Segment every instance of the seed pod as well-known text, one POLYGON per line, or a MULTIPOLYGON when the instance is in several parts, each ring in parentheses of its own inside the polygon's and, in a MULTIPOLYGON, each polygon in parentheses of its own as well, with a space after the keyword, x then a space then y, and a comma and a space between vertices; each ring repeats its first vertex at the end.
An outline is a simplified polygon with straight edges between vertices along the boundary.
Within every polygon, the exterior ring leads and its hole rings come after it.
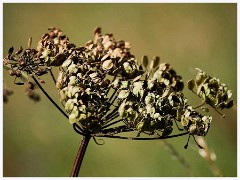
POLYGON ((11 55, 12 55, 12 54, 14 50, 14 48, 12 47, 8 50, 8 54, 11 55))
POLYGON ((112 57, 121 57, 122 51, 122 49, 118 48, 114 49, 114 50, 112 54, 112 57))
POLYGON ((181 119, 181 123, 183 126, 187 126, 189 122, 189 119, 185 117, 182 117, 181 119))
POLYGON ((68 71, 71 75, 71 73, 77 73, 78 70, 77 65, 73 64, 72 64, 68 67, 68 71))
POLYGON ((22 46, 21 46, 16 53, 16 55, 20 54, 23 50, 22 46))
POLYGON ((9 76, 14 76, 16 73, 16 71, 12 69, 11 69, 7 72, 11 75, 9 76))
POLYGON ((125 42, 125 48, 127 49, 131 49, 131 44, 129 42, 125 42))
POLYGON ((67 59, 67 60, 63 62, 62 67, 68 67, 72 62, 72 60, 71 59, 67 59))
POLYGON ((118 98, 121 99, 127 98, 129 94, 129 90, 121 90, 119 93, 118 98))
POLYGON ((141 63, 145 69, 147 69, 149 62, 148 58, 145 54, 142 58, 142 62, 141 63))
POLYGON ((155 70, 153 69, 157 68, 158 64, 159 66, 160 61, 160 57, 157 56, 153 58, 150 64, 149 70, 155 70))
POLYGON ((153 117, 155 119, 159 119, 160 118, 160 114, 159 113, 155 113, 153 117))
POLYGON ((228 99, 232 97, 232 93, 230 89, 229 91, 228 89, 227 94, 228 99))
POLYGON ((197 87, 197 93, 196 91, 197 95, 198 95, 202 94, 204 90, 203 86, 201 85, 197 87))
POLYGON ((109 70, 113 68, 113 65, 112 60, 107 60, 103 62, 102 67, 104 70, 109 70))
POLYGON ((131 66, 128 62, 124 62, 123 65, 124 69, 126 73, 131 74, 133 70, 131 66))
POLYGON ((190 134, 194 134, 195 133, 197 128, 196 129, 196 125, 192 124, 189 128, 189 130, 190 134))
POLYGON ((56 86, 57 89, 61 89, 62 88, 63 80, 63 73, 64 72, 60 71, 57 79, 56 86))
POLYGON ((119 88, 120 84, 119 79, 115 79, 112 83, 111 82, 112 88, 117 89, 115 88, 119 88))
POLYGON ((159 70, 161 71, 165 71, 170 68, 170 64, 166 63, 161 63, 159 66, 159 70))
POLYGON ((135 82, 139 80, 140 78, 141 80, 142 75, 140 75, 136 77, 133 79, 133 82, 135 82))
POLYGON ((207 78, 207 77, 206 73, 201 70, 202 69, 195 68, 199 71, 195 79, 196 84, 199 85, 204 82, 207 78))
POLYGON ((164 130, 162 134, 163 137, 165 137, 171 134, 173 130, 174 129, 170 126, 167 126, 164 130))
POLYGON ((74 101, 73 103, 72 99, 69 99, 65 104, 65 110, 67 111, 71 111, 72 110, 74 106, 74 101))
POLYGON ((107 59, 108 57, 109 59, 109 54, 104 55, 101 59, 101 61, 103 61, 107 59))
POLYGON ((71 76, 69 79, 69 83, 67 84, 71 85, 75 85, 76 84, 76 80, 77 80, 76 76, 71 76))
POLYGON ((83 120, 87 118, 86 114, 80 114, 79 119, 79 120, 83 120))
POLYGON ((231 100, 227 103, 226 108, 230 109, 228 108, 231 108, 233 106, 233 102, 235 101, 231 100))
POLYGON ((133 83, 133 88, 132 93, 138 97, 138 95, 139 93, 142 98, 143 92, 140 91, 143 91, 143 82, 139 81, 133 83))
POLYGON ((98 27, 94 30, 94 43, 98 42, 97 41, 101 35, 101 29, 102 28, 98 27))
POLYGON ((190 80, 187 82, 188 88, 189 90, 193 90, 193 89, 195 86, 195 82, 192 78, 192 80, 190 80))
POLYGON ((209 86, 213 87, 218 88, 220 84, 220 80, 217 78, 213 77, 213 78, 209 80, 209 86))
POLYGON ((122 117, 122 118, 126 116, 125 108, 126 104, 125 100, 123 103, 122 101, 122 103, 119 107, 118 112, 120 117, 122 117))
POLYGON ((128 87, 129 81, 122 81, 121 84, 120 89, 127 89, 128 87))
POLYGON ((104 49, 108 50, 112 45, 113 43, 110 41, 106 42, 104 45, 104 49))
POLYGON ((69 116, 69 120, 72 125, 74 122, 77 122, 77 118, 79 114, 79 110, 78 110, 77 106, 74 106, 74 107, 70 115, 69 116))
POLYGON ((101 27, 97 27, 96 29, 95 27, 94 34, 94 35, 97 34, 101 34, 101 27))
POLYGON ((32 37, 30 37, 28 41, 28 47, 30 50, 32 43, 32 37))
POLYGON ((21 77, 22 75, 22 74, 21 70, 16 70, 15 72, 17 77, 21 77))
POLYGON ((203 116, 202 119, 202 121, 208 124, 210 124, 212 120, 212 117, 210 116, 203 116))
POLYGON ((61 102, 65 100, 66 99, 66 95, 64 90, 59 90, 59 94, 60 100, 61 102))

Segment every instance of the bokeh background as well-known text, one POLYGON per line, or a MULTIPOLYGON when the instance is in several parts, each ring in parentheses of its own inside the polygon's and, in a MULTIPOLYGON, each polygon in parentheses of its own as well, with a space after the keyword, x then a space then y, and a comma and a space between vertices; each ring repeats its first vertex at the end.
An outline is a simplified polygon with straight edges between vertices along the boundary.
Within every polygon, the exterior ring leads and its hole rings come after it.
MULTIPOLYGON (((155 4, 41 4, 34 3, 26 4, 3 3, 3 56, 7 54, 8 50, 12 45, 16 49, 22 45, 26 49, 29 36, 33 37, 33 46, 35 46, 42 35, 46 32, 48 27, 53 26, 60 28, 70 39, 74 43, 79 46, 93 38, 93 29, 98 26, 103 27, 103 33, 113 33, 116 39, 122 39, 131 42, 133 54, 139 59, 144 55, 152 57, 158 54, 161 58, 161 62, 168 62, 183 78, 185 82, 195 76, 196 72, 195 67, 201 68, 213 76, 217 76, 232 89, 234 99, 237 100, 237 4, 165 4, 161 3, 155 4)), ((81 137, 75 133, 68 122, 43 95, 40 91, 42 101, 38 103, 33 102, 25 96, 23 87, 13 85, 14 78, 8 76, 7 71, 3 70, 4 83, 15 91, 9 102, 3 106, 3 176, 31 176, 36 177, 69 176, 81 137)), ((207 162, 199 155, 197 146, 192 139, 187 150, 183 148, 187 140, 187 136, 166 140, 173 145, 190 166, 192 172, 190 172, 166 150, 160 141, 132 141, 112 139, 105 139, 105 144, 100 146, 91 141, 87 150, 79 176, 92 177, 102 177, 106 176, 115 177, 179 177, 198 176, 202 177, 213 176, 207 162)), ((217 156, 216 164, 225 176, 237 177, 237 107, 235 102, 234 108, 223 112, 227 115, 224 120, 211 108, 210 112, 213 116, 212 126, 206 138, 209 148, 213 149, 217 156)), ((45 87, 51 96, 59 102, 56 90, 52 82, 46 80, 45 87)), ((184 92, 192 105, 198 105, 201 101, 185 87, 184 92)))

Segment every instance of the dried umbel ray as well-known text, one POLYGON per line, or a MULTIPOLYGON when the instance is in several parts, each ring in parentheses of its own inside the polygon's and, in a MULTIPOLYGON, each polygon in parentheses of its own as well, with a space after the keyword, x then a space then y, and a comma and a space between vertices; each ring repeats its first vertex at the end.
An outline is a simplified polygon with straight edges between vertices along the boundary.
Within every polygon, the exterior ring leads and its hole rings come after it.
MULTIPOLYGON (((141 140, 160 139, 164 139, 188 134, 192 136, 205 136, 208 132, 212 120, 211 116, 202 115, 191 106, 182 92, 184 85, 182 79, 168 63, 160 63, 160 57, 156 56, 150 62, 147 56, 144 55, 140 63, 131 52, 131 46, 129 42, 115 40, 114 36, 111 34, 102 35, 101 28, 96 28, 94 32, 94 39, 89 41, 83 46, 78 47, 69 41, 68 36, 62 35, 62 31, 56 28, 49 28, 49 32, 44 34, 38 44, 37 49, 31 49, 31 38, 29 42, 29 48, 25 50, 21 48, 15 53, 13 53, 14 49, 10 48, 8 54, 4 59, 4 65, 9 68, 9 74, 16 77, 15 83, 19 85, 24 84, 16 80, 24 75, 27 76, 27 87, 32 84, 32 79, 39 86, 44 93, 51 101, 69 120, 76 132, 85 136, 119 138, 141 140), (60 100, 65 110, 64 112, 51 98, 42 87, 38 81, 39 77, 49 73, 52 76, 59 94, 60 100), (59 73, 56 81, 50 69, 54 67, 59 67, 59 73), (135 136, 131 137, 123 136, 123 132, 136 132, 135 136), (182 132, 179 134, 172 135, 173 128, 177 128, 182 132), (147 137, 140 137, 142 133, 150 136, 147 137)), ((198 69, 197 75, 195 79, 188 82, 188 88, 193 91, 194 87, 197 89, 197 94, 203 102, 204 106, 209 105, 216 109, 230 108, 233 104, 231 97, 231 92, 224 83, 220 83, 219 79, 210 77, 203 71, 198 69)))

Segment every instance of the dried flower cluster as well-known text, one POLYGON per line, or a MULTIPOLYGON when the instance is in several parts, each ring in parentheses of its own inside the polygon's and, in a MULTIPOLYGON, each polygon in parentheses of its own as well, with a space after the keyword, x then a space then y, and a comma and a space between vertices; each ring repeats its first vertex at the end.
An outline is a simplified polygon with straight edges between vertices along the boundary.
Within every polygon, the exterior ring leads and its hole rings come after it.
POLYGON ((204 136, 206 135, 210 127, 210 124, 212 120, 212 117, 210 116, 204 116, 200 114, 191 107, 193 106, 188 106, 185 110, 185 111, 182 117, 181 118, 181 122, 184 128, 185 129, 191 134, 193 135, 204 136))
POLYGON ((207 104, 211 105, 213 107, 218 109, 231 108, 233 105, 233 100, 229 98, 233 97, 232 96, 232 93, 230 89, 229 91, 225 83, 220 83, 220 82, 219 78, 213 77, 208 76, 205 72, 200 69, 197 68, 198 72, 196 77, 195 80, 192 80, 188 81, 188 88, 191 90, 195 89, 193 88, 195 87, 197 91, 197 95, 201 98, 201 100, 207 104))
POLYGON ((182 93, 183 85, 182 79, 168 63, 160 63, 160 58, 155 56, 149 64, 148 56, 144 56, 141 65, 130 52, 130 44, 127 42, 115 40, 112 34, 107 34, 103 36, 100 28, 96 28, 94 40, 88 41, 84 47, 78 47, 67 59, 63 64, 57 80, 57 87, 59 91, 61 101, 65 104, 65 109, 69 114, 69 119, 71 123, 77 123, 84 131, 86 130, 93 134, 101 132, 109 122, 124 122, 128 131, 137 131, 139 136, 141 132, 151 135, 167 136, 172 133, 174 123, 180 123, 189 134, 203 136, 207 134, 212 119, 211 116, 204 116, 195 111, 192 107, 187 104, 187 100, 182 93))
MULTIPOLYGON (((119 89, 118 100, 119 107, 118 111, 120 116, 127 125, 127 126, 132 128, 140 132, 147 132, 152 135, 157 130, 162 132, 162 136, 166 136, 172 133, 173 120, 179 120, 184 107, 186 106, 186 100, 180 90, 182 90, 182 85, 180 87, 176 85, 181 83, 181 78, 177 75, 178 79, 175 79, 176 73, 171 74, 168 72, 175 72, 170 66, 169 64, 161 64, 158 69, 151 77, 142 79, 144 75, 139 76, 131 81, 122 81, 116 80, 113 82, 114 86, 113 88, 119 89)), ((145 63, 146 70, 147 68, 145 63)), ((154 66, 151 68, 155 68, 154 66)))
MULTIPOLYGON (((49 68, 43 67, 44 63, 43 59, 38 57, 38 51, 34 49, 30 49, 30 47, 24 51, 21 46, 16 52, 17 53, 13 53, 14 49, 13 46, 11 49, 10 47, 8 54, 4 59, 4 65, 10 65, 9 75, 17 77, 18 78, 22 77, 22 73, 25 72, 28 74, 34 74, 38 76, 41 76, 47 73, 48 69, 49 68)), ((20 85, 22 84, 20 83, 15 83, 20 85)))
POLYGON ((77 47, 62 65, 62 69, 59 74, 56 85, 59 91, 61 101, 65 103, 65 109, 69 114, 69 119, 71 123, 75 123, 79 122, 83 127, 83 128, 92 133, 100 132, 101 127, 110 120, 104 117, 110 109, 112 104, 107 97, 108 92, 112 85, 111 84, 110 75, 115 77, 119 76, 125 79, 129 79, 143 73, 138 67, 133 55, 130 54, 130 47, 129 43, 122 41, 115 41, 112 35, 108 34, 102 37, 99 27, 95 31, 95 39, 86 43, 85 47, 77 47))
MULTIPOLYGON (((34 89, 35 85, 30 81, 30 78, 34 75, 39 76, 37 77, 47 74, 50 69, 50 67, 46 67, 44 61, 39 55, 40 53, 36 50, 35 49, 31 49, 31 43, 32 39, 30 37, 28 44, 28 49, 24 50, 21 46, 14 54, 14 48, 12 47, 9 49, 8 54, 3 60, 3 62, 5 66, 8 71, 9 75, 15 77, 14 83, 17 85, 25 85, 25 91, 27 96, 31 99, 35 101, 39 101, 40 100, 40 96, 36 93, 34 89)), ((40 79, 41 82, 44 83, 44 81, 40 79)))
POLYGON ((40 41, 38 42, 37 49, 39 57, 44 63, 45 65, 50 66, 60 66, 67 58, 72 52, 72 51, 75 46, 74 44, 70 43, 68 37, 67 37, 64 35, 62 35, 62 31, 59 29, 52 27, 48 29, 50 31, 42 36, 40 41))
MULTIPOLYGON (((143 56, 140 64, 130 51, 131 47, 130 43, 122 40, 116 40, 112 34, 102 35, 101 28, 96 28, 94 32, 94 39, 89 41, 83 46, 78 47, 71 43, 66 35, 62 35, 62 31, 56 28, 49 28, 49 32, 44 34, 38 44, 37 49, 31 49, 31 39, 27 50, 20 48, 14 55, 13 48, 10 48, 7 57, 4 58, 4 65, 8 65, 10 69, 9 74, 17 78, 21 77, 23 73, 27 73, 26 93, 34 99, 40 99, 37 95, 33 93, 34 84, 29 79, 33 78, 46 95, 52 101, 35 78, 41 76, 50 72, 55 82, 55 79, 51 71, 51 67, 58 66, 60 70, 58 77, 55 83, 60 96, 60 100, 64 107, 70 122, 78 127, 78 132, 92 136, 102 136, 105 134, 112 135, 122 132, 128 132, 132 131, 137 132, 137 138, 142 133, 159 137, 168 137, 172 132, 174 128, 174 123, 180 131, 179 125, 183 127, 189 135, 205 136, 209 129, 213 117, 201 115, 196 109, 189 105, 182 92, 184 85, 182 79, 168 63, 160 63, 160 59, 157 55, 150 62, 147 56, 143 56)), ((233 106, 233 100, 229 100, 232 94, 227 88, 225 84, 220 83, 219 79, 210 77, 200 69, 195 79, 188 82, 188 87, 190 90, 197 89, 197 94, 204 103, 218 109, 229 108, 233 106)), ((24 83, 14 82, 21 85, 24 83)))
POLYGON ((159 69, 152 75, 154 76, 148 78, 148 80, 138 80, 134 79, 132 82, 128 81, 122 81, 119 87, 117 87, 120 91, 118 97, 119 101, 119 115, 128 126, 140 132, 148 132, 148 134, 153 134, 158 131, 162 132, 161 136, 166 136, 170 135, 173 129, 173 121, 181 121, 182 126, 191 134, 194 135, 205 136, 207 133, 210 126, 211 121, 211 117, 207 116, 203 116, 192 109, 192 107, 187 105, 187 100, 181 91, 183 87, 181 77, 176 75, 175 71, 171 67, 169 64, 162 63, 164 64, 160 64, 159 69))

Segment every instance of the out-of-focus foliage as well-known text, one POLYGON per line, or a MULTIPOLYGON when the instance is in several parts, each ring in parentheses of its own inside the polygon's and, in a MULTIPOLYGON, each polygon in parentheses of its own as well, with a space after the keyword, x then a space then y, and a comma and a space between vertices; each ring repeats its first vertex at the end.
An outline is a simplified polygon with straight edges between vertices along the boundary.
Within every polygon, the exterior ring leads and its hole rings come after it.
MULTIPOLYGON (((3 4, 3 55, 7 55, 9 47, 20 47, 30 36, 34 38, 32 43, 34 47, 45 30, 49 26, 57 26, 66 33, 74 44, 80 45, 86 42, 92 35, 91 30, 98 26, 104 27, 105 32, 112 32, 119 37, 131 42, 134 54, 140 59, 145 53, 150 57, 158 54, 161 58, 161 62, 169 62, 182 77, 185 82, 196 75, 195 67, 199 67, 213 76, 219 77, 222 81, 227 83, 233 94, 233 99, 237 99, 237 72, 237 31, 236 4, 3 4)), ((10 89, 14 89, 14 94, 8 98, 9 102, 3 106, 3 176, 68 176, 70 172, 80 139, 79 135, 75 133, 67 121, 43 95, 40 103, 34 103, 22 95, 23 89, 10 84, 6 84, 10 89)), ((180 164, 173 160, 169 154, 158 141, 130 141, 105 139, 105 146, 99 146, 91 141, 84 159, 80 176, 191 176, 192 174, 185 170, 180 164)), ((237 176, 237 146, 236 105, 226 113, 226 118, 222 119, 213 109, 209 108, 213 117, 211 130, 206 138, 209 148, 214 149, 217 156, 216 163, 222 171, 224 176, 237 176)), ((213 176, 206 163, 198 154, 196 144, 191 141, 188 150, 183 149, 183 145, 188 137, 182 137, 177 140, 166 140, 174 146, 190 165, 194 176, 213 176)), ((201 103, 186 87, 184 92, 193 105, 201 103)), ((54 99, 58 99, 54 84, 44 85, 54 99)), ((5 82, 13 82, 14 78, 6 76, 8 72, 4 72, 5 82)))

